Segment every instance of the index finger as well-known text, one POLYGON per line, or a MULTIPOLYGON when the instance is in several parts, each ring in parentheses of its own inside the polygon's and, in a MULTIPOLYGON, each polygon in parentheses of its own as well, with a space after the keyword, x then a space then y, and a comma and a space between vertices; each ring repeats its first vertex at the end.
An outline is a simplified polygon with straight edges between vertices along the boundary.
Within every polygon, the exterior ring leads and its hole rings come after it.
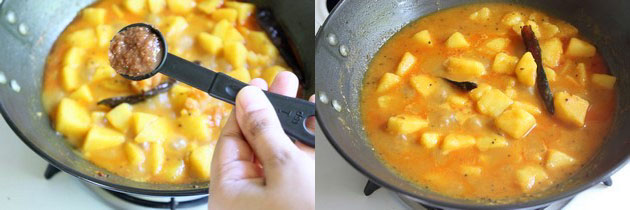
MULTIPOLYGON (((260 177, 261 175, 257 164, 253 162, 254 158, 254 154, 250 146, 245 140, 240 127, 236 121, 235 113, 233 111, 227 121, 222 130, 221 135, 216 145, 214 155, 211 166, 211 180, 231 180, 253 178, 260 177)), ((267 86, 264 80, 252 80, 250 84, 261 88, 265 90, 267 86)))
POLYGON ((279 166, 276 160, 285 158, 285 156, 297 151, 297 147, 293 144, 284 132, 274 109, 271 103, 260 89, 255 87, 247 86, 240 90, 237 95, 235 111, 238 124, 241 128, 247 142, 251 145, 254 152, 261 162, 265 171, 279 166))

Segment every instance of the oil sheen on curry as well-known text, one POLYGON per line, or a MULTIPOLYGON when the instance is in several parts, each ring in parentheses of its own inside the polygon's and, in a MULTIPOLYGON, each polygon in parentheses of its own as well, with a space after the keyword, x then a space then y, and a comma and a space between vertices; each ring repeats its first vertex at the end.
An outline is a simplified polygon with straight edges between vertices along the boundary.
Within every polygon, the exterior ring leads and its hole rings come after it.
POLYGON ((438 12, 411 23, 386 42, 372 60, 364 80, 361 102, 362 117, 367 135, 376 152, 389 167, 407 179, 431 190, 452 197, 497 202, 532 196, 564 181, 587 163, 599 149, 610 126, 615 108, 615 77, 610 75, 603 59, 594 45, 580 35, 576 27, 534 9, 508 4, 492 3, 468 5, 438 12), (526 48, 521 33, 523 26, 530 26, 542 50, 541 62, 553 97, 549 101, 555 112, 548 111, 538 90, 536 60, 526 48), (477 85, 474 89, 460 88, 444 79, 460 82, 471 82, 477 85))
POLYGON ((288 69, 277 50, 257 24, 254 17, 254 5, 242 2, 222 0, 103 0, 83 9, 57 40, 48 58, 44 77, 43 92, 43 103, 52 120, 53 127, 88 160, 104 169, 133 180, 160 183, 185 183, 207 181, 210 175, 210 163, 216 140, 232 106, 212 98, 208 94, 181 83, 177 83, 163 75, 159 74, 143 81, 130 81, 116 74, 108 59, 108 50, 115 33, 129 24, 141 22, 151 24, 162 32, 169 46, 169 52, 210 69, 223 72, 244 82, 259 77, 271 83, 277 73, 288 69))

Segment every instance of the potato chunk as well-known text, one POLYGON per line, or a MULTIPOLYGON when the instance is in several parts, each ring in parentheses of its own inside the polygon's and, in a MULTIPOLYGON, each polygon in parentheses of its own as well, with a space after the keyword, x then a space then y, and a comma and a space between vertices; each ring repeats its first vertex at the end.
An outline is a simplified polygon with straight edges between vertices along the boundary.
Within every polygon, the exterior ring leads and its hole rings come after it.
POLYGON ((240 42, 233 41, 225 43, 224 49, 224 53, 225 57, 230 63, 234 68, 238 68, 245 67, 247 51, 246 47, 240 42))
POLYGON ((556 79, 557 75, 555 71, 555 70, 552 69, 547 67, 548 68, 544 68, 544 70, 546 77, 549 82, 554 82, 556 79))
POLYGON ((513 100, 499 90, 495 89, 491 89, 482 96, 477 103, 477 109, 483 114, 495 117, 499 116, 501 113, 513 103, 513 100))
POLYGON ((78 67, 72 66, 64 66, 61 71, 61 75, 62 85, 65 91, 72 91, 79 87, 80 85, 79 71, 78 67))
POLYGON ((248 34, 247 35, 247 47, 257 53, 264 55, 270 56, 274 55, 278 53, 277 50, 273 44, 264 32, 253 31, 248 34))
POLYGON ((138 165, 143 163, 146 159, 145 153, 141 147, 133 143, 129 142, 128 142, 124 144, 124 149, 127 156, 127 158, 132 165, 138 165))
POLYGON ((537 72, 536 73, 537 67, 537 65, 531 53, 530 52, 526 52, 519 61, 516 66, 515 70, 514 70, 517 76, 518 81, 527 86, 532 86, 535 84, 537 72))
POLYGON ((428 125, 428 121, 420 117, 411 115, 402 114, 396 116, 390 117, 387 124, 387 128, 390 132, 401 135, 413 133, 427 127, 428 125))
POLYGON ((396 74, 400 76, 403 76, 409 72, 409 71, 417 61, 417 58, 410 53, 409 52, 405 52, 399 63, 397 67, 396 74))
POLYGON ((198 4, 197 7, 198 9, 207 14, 211 14, 213 12, 223 4, 223 0, 204 0, 198 4))
POLYGON ((157 121, 159 117, 155 115, 146 113, 138 112, 132 114, 132 120, 134 132, 135 134, 139 134, 145 127, 152 124, 156 121, 157 121))
POLYGON ((167 0, 167 5, 170 11, 171 11, 177 14, 186 14, 188 13, 194 8, 195 4, 194 0, 167 0))
POLYGON ((238 12, 236 9, 228 8, 218 8, 220 9, 216 9, 211 15, 212 19, 215 21, 226 20, 232 24, 235 24, 237 20, 238 16, 238 12))
POLYGON ((167 123, 165 119, 159 118, 158 119, 144 126, 144 128, 138 133, 134 139, 134 141, 138 143, 149 142, 159 142, 164 141, 168 139, 168 135, 171 133, 167 123))
POLYGON ((476 11, 469 16, 469 19, 478 22, 484 22, 490 19, 490 9, 486 7, 484 7, 477 11, 476 11))
POLYGON ((420 139, 420 142, 425 148, 430 149, 436 147, 439 142, 440 138, 440 134, 435 132, 426 132, 424 133, 423 133, 420 139))
POLYGON ((616 81, 616 77, 610 75, 602 74, 593 74, 591 78, 592 83, 597 85, 598 86, 603 88, 612 90, 614 87, 616 81))
POLYGON ((545 21, 546 22, 542 22, 540 25, 541 34, 543 39, 550 38, 554 37, 559 31, 559 27, 555 25, 545 21))
POLYGON ((502 23, 508 26, 512 26, 523 22, 523 18, 521 14, 517 12, 511 12, 507 14, 502 18, 502 23))
POLYGON ((115 17, 122 18, 125 16, 125 15, 123 11, 122 10, 119 5, 115 4, 113 6, 112 4, 112 8, 111 6, 113 13, 117 16, 115 17))
POLYGON ((510 75, 514 73, 514 70, 517 63, 519 59, 515 56, 511 56, 505 53, 498 53, 495 57, 492 66, 492 70, 495 72, 510 75))
POLYGON ((569 44, 567 48, 567 55, 574 57, 590 57, 594 56, 596 52, 596 48, 592 45, 587 42, 584 41, 576 38, 571 38, 569 44))
POLYGON ((82 18, 91 25, 96 26, 104 23, 105 20, 106 10, 102 8, 87 8, 82 11, 82 18))
POLYGON ((470 46, 470 45, 463 35, 459 32, 455 32, 447 39, 446 43, 446 47, 449 48, 455 49, 462 48, 466 48, 470 46))
POLYGON ((130 12, 134 14, 141 14, 144 10, 145 4, 145 0, 124 0, 124 5, 126 9, 130 12))
POLYGON ((410 80, 411 85, 415 88, 415 90, 423 96, 426 97, 432 94, 436 89, 438 85, 437 81, 436 81, 432 78, 430 76, 424 75, 418 75, 411 77, 410 80))
POLYGON ((221 20, 215 24, 212 30, 212 34, 224 40, 226 39, 227 32, 233 28, 232 24, 229 21, 225 20, 221 20))
POLYGON ((433 46, 433 43, 431 39, 431 36, 428 30, 423 30, 415 34, 414 35, 412 38, 418 45, 422 46, 429 47, 433 46))
POLYGON ((507 87, 504 92, 506 96, 507 96, 512 99, 515 99, 516 98, 518 93, 517 92, 515 88, 513 87, 507 87))
POLYGON ((538 115, 542 113, 542 111, 535 105, 524 102, 515 101, 511 106, 512 109, 522 109, 528 112, 533 115, 538 115))
POLYGON ((510 40, 506 38, 494 38, 485 43, 485 48, 494 53, 497 53, 502 51, 507 47, 510 42, 510 40))
POLYGON ((160 173, 164 164, 166 158, 165 155, 165 150, 163 146, 162 142, 151 142, 150 145, 148 160, 149 162, 149 170, 151 174, 156 175, 160 173))
POLYGON ((551 149, 548 153, 547 159, 546 166, 547 169, 560 168, 572 165, 575 161, 575 159, 565 153, 561 152, 557 150, 551 149))
POLYGON ((228 42, 232 41, 244 43, 245 42, 245 38, 241 34, 235 27, 230 27, 226 32, 224 42, 228 42))
POLYGON ((192 170, 198 178, 207 179, 210 177, 210 170, 212 158, 214 150, 214 147, 210 145, 205 145, 196 148, 192 151, 190 155, 189 160, 192 170))
POLYGON ((537 182, 541 182, 546 180, 548 179, 548 175, 547 174, 542 167, 538 166, 526 166, 516 171, 517 182, 521 188, 524 192, 528 192, 531 191, 534 186, 537 182))
POLYGON ((466 106, 469 102, 468 98, 457 95, 451 95, 447 97, 446 101, 453 107, 462 107, 466 106))
POLYGON ((455 76, 460 77, 478 77, 482 75, 486 74, 485 66, 480 62, 472 59, 466 58, 453 57, 449 57, 446 62, 446 68, 449 73, 455 76))
POLYGON ((163 29, 163 34, 168 38, 173 38, 175 37, 184 31, 189 25, 185 18, 181 16, 175 16, 173 17, 169 17, 166 21, 166 26, 164 30, 163 29))
POLYGON ((64 58, 63 63, 64 67, 71 67, 76 68, 80 66, 84 62, 86 53, 85 49, 78 47, 73 47, 69 49, 68 49, 64 56, 64 58))
POLYGON ((97 126, 93 126, 89 131, 85 139, 82 149, 87 152, 114 147, 122 144, 125 140, 125 136, 121 133, 115 130, 103 127, 97 126))
POLYGON ((181 83, 176 83, 169 91, 169 99, 170 97, 172 107, 176 110, 180 110, 184 106, 185 102, 189 95, 190 91, 192 91, 192 88, 188 86, 181 83))
POLYGON ((91 122, 91 118, 86 108, 74 100, 67 98, 63 98, 59 104, 57 110, 55 128, 56 130, 65 135, 70 139, 70 142, 76 145, 78 139, 83 137, 88 130, 91 122))
POLYGON ((469 135, 453 134, 448 134, 444 139, 444 141, 441 147, 443 154, 447 154, 455 150, 457 150, 469 147, 474 146, 476 142, 474 137, 469 135))
POLYGON ((106 114, 106 117, 109 122, 113 127, 122 132, 125 132, 129 127, 131 121, 132 115, 132 107, 131 105, 126 103, 122 103, 116 107, 106 114))
POLYGON ((106 113, 104 112, 99 111, 95 111, 90 114, 92 125, 92 126, 97 125, 103 126, 106 113))
POLYGON ((94 99, 92 94, 88 86, 86 85, 82 85, 82 86, 73 92, 70 96, 70 98, 74 99, 74 100, 86 103, 91 103, 94 99))
POLYGON ((202 32, 197 35, 197 39, 202 49, 209 53, 213 55, 217 55, 223 47, 223 41, 220 37, 204 32, 202 32))
POLYGON ((586 67, 584 63, 578 63, 575 70, 576 72, 574 73, 575 79, 580 85, 584 86, 586 83, 587 78, 586 67))
POLYGON ((378 85, 377 90, 378 93, 380 93, 388 90, 392 88, 400 82, 401 80, 400 76, 390 73, 385 73, 381 78, 378 85))
POLYGON ((490 134, 482 137, 477 138, 476 145, 477 148, 481 151, 486 151, 490 149, 501 148, 507 147, 508 145, 508 141, 502 136, 494 134, 490 134))
POLYGON ((166 6, 166 0, 148 0, 147 2, 149 10, 151 13, 156 14, 161 13, 166 6))
POLYGON ((238 14, 238 18, 237 19, 239 24, 244 24, 247 18, 254 12, 255 8, 254 4, 244 2, 230 1, 231 2, 226 2, 225 4, 228 8, 232 8, 237 10, 238 14))
MULTIPOLYGON (((527 25, 529 25, 537 38, 541 38, 542 36, 541 31, 540 33, 540 28, 536 22, 532 20, 528 20, 527 23, 527 25)), ((519 33, 520 35, 520 30, 519 33)))
POLYGON ((385 108, 389 107, 394 99, 394 97, 389 95, 385 95, 383 96, 379 96, 377 99, 377 103, 380 108, 385 108))
POLYGON ((476 88, 470 91, 469 94, 472 99, 477 101, 480 100, 483 95, 488 91, 492 89, 493 88, 489 85, 484 83, 482 83, 476 88))
POLYGON ((185 173, 185 167, 184 160, 180 159, 167 159, 164 164, 160 176, 163 177, 172 182, 175 182, 181 179, 185 173))
POLYGON ((536 22, 532 21, 533 20, 528 20, 527 23, 521 22, 511 26, 514 32, 520 36, 521 36, 521 31, 523 26, 528 25, 529 25, 534 33, 535 37, 540 38, 542 37, 541 34, 540 30, 536 22))
POLYGON ((114 35, 114 32, 112 26, 108 25, 97 25, 95 29, 99 47, 108 47, 110 42, 110 41, 114 35))
POLYGON ((556 115, 562 120, 570 124, 580 127, 584 126, 584 122, 588 108, 589 108, 589 102, 576 95, 572 95, 564 91, 554 94, 554 104, 556 115))
POLYGON ((526 111, 522 109, 511 109, 504 112, 498 117, 496 118, 495 123, 498 128, 517 140, 518 139, 523 138, 526 134, 536 126, 536 121, 533 115, 526 111))
POLYGON ((210 137, 211 133, 211 128, 210 128, 208 116, 204 115, 196 115, 191 116, 181 116, 178 120, 178 126, 181 126, 182 132, 187 135, 190 139, 194 140, 205 141, 210 137))
POLYGON ((273 84, 274 81, 276 76, 281 72, 284 71, 288 71, 285 68, 280 66, 275 65, 265 69, 262 73, 260 77, 264 79, 267 83, 269 85, 273 84))
POLYGON ((155 115, 145 113, 137 112, 132 114, 131 122, 133 126, 134 132, 136 135, 133 141, 140 143, 146 142, 150 142, 163 141, 168 138, 168 134, 171 133, 166 120, 159 117, 155 115))
POLYGON ((248 70, 244 68, 238 68, 227 73, 227 75, 228 75, 242 82, 247 83, 251 80, 251 76, 248 70))
POLYGON ((562 42, 557 38, 553 38, 543 42, 540 47, 541 47, 541 51, 542 55, 541 54, 543 64, 551 67, 555 67, 558 66, 559 60, 563 53, 563 49, 562 42))

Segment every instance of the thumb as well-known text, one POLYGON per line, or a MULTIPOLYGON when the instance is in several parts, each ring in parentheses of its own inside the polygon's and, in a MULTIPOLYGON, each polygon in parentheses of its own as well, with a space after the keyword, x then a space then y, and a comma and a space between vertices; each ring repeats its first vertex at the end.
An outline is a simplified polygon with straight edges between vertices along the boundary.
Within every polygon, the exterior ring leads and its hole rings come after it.
POLYGON ((245 138, 260 161, 266 174, 275 174, 273 173, 267 173, 281 168, 299 151, 284 132, 274 109, 272 105, 263 92, 259 88, 252 86, 247 86, 240 90, 236 99, 236 118, 245 138))

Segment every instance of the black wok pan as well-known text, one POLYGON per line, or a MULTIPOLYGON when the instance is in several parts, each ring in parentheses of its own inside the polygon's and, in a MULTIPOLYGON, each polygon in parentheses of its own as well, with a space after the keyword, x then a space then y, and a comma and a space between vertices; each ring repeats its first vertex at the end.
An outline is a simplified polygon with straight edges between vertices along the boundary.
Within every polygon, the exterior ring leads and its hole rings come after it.
MULTIPOLYGON (((20 92, 13 91, 8 84, 0 84, 0 111, 9 125, 21 140, 34 151, 58 169, 109 190, 136 194, 166 196, 180 196, 208 194, 208 183, 176 184, 158 184, 134 181, 118 176, 96 166, 81 157, 67 142, 64 138, 53 130, 41 101, 42 79, 46 58, 56 39, 81 9, 91 4, 95 0, 47 1, 2 0, 0 4, 0 72, 3 72, 8 80, 16 80, 20 87, 20 92), (8 21, 7 16, 13 16, 15 21, 8 21)), ((298 60, 305 79, 302 84, 308 96, 314 88, 313 32, 313 4, 306 0, 276 0, 270 1, 257 0, 251 1, 261 8, 267 8, 271 10, 277 22, 290 39, 298 60)))
POLYGON ((451 209, 483 209, 492 208, 503 209, 538 208, 546 206, 553 202, 569 198, 609 177, 628 161, 630 154, 630 109, 630 50, 630 12, 630 2, 618 0, 589 0, 585 1, 555 0, 499 1, 527 5, 541 10, 569 22, 579 28, 579 32, 594 42, 605 59, 611 72, 618 78, 617 91, 618 99, 613 126, 599 152, 583 169, 564 182, 541 193, 537 197, 519 200, 509 203, 492 205, 444 196, 418 187, 402 178, 383 164, 375 154, 372 147, 366 138, 359 111, 360 92, 364 75, 371 59, 385 41, 407 24, 421 17, 436 11, 470 2, 463 0, 396 0, 388 1, 366 0, 347 0, 339 3, 317 33, 315 53, 316 61, 316 89, 317 99, 316 106, 319 125, 333 146, 350 164, 376 184, 385 187, 419 202, 437 207, 451 209))

